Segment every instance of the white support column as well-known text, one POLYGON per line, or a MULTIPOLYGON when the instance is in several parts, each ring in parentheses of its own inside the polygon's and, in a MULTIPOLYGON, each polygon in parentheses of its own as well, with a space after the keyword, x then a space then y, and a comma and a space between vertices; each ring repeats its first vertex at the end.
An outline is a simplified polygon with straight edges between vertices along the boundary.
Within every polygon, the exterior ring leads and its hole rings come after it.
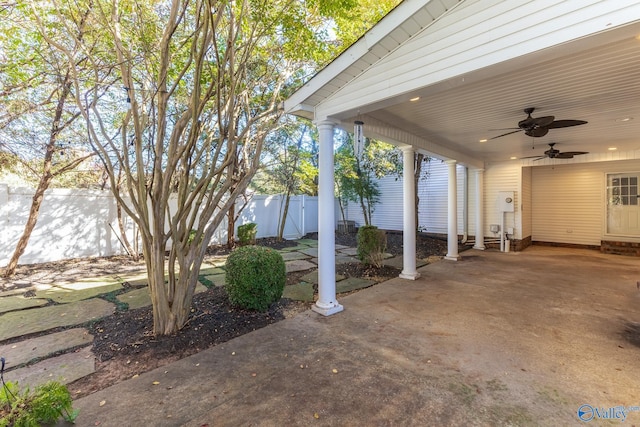
POLYGON ((483 182, 484 174, 484 169, 475 169, 476 189, 475 187, 476 205, 475 238, 475 244, 472 248, 479 250, 485 250, 484 239, 484 186, 483 182))
POLYGON ((329 121, 322 121, 316 124, 319 131, 319 145, 318 222, 318 299, 312 310, 327 317, 343 310, 343 306, 337 302, 335 276, 335 208, 334 185, 334 123, 329 121))
POLYGON ((456 160, 449 160, 445 162, 448 167, 448 252, 444 259, 456 261, 460 259, 458 251, 457 216, 457 187, 456 160))
POLYGON ((401 149, 403 153, 403 269, 399 277, 405 279, 414 280, 420 276, 416 269, 416 228, 415 205, 415 191, 414 170, 415 164, 413 146, 403 146, 401 149))

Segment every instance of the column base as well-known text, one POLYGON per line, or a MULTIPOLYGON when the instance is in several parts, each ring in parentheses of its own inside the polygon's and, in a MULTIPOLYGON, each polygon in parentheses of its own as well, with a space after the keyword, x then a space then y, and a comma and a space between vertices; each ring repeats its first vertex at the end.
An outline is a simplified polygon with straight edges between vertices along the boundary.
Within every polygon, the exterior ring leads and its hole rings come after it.
POLYGON ((319 306, 318 303, 315 304, 311 307, 312 311, 313 311, 324 316, 329 316, 340 312, 344 310, 343 306, 336 302, 337 303, 327 306, 319 306))
POLYGON ((479 246, 475 246, 475 244, 472 248, 472 249, 479 250, 484 250, 487 248, 483 245, 479 246))
POLYGON ((455 261, 459 261, 462 257, 459 255, 447 255, 443 258, 446 260, 455 261))
POLYGON ((415 280, 420 277, 420 273, 416 272, 411 273, 407 273, 403 271, 400 275, 399 273, 399 278, 410 280, 415 280))

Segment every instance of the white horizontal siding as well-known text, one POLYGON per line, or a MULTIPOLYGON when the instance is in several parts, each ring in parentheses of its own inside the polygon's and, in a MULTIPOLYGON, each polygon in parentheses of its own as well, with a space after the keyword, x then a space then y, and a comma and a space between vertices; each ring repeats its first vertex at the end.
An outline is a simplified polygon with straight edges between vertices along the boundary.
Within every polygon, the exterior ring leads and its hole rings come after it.
POLYGON ((605 198, 605 174, 640 170, 640 160, 627 161, 559 165, 532 168, 532 240, 537 241, 591 245, 599 245, 604 235, 605 198))
POLYGON ((505 213, 504 218, 504 227, 507 228, 513 227, 515 232, 514 238, 518 239, 522 239, 521 222, 521 215, 522 195, 520 190, 521 180, 521 165, 513 162, 497 163, 489 164, 485 172, 484 183, 484 211, 485 225, 484 233, 487 238, 499 237, 499 234, 490 233, 489 224, 496 224, 500 225, 502 220, 501 214, 496 205, 498 198, 498 193, 502 191, 513 191, 515 212, 511 213, 505 213))

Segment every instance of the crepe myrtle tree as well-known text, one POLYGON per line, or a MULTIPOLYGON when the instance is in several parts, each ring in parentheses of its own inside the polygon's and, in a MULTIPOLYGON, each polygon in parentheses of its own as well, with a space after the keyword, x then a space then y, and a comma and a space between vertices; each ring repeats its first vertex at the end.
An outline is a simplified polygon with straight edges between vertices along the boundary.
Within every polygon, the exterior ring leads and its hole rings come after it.
MULTIPOLYGON (((89 21, 96 34, 75 41, 85 46, 86 61, 96 70, 92 81, 72 74, 75 102, 86 123, 90 141, 109 174, 113 194, 139 228, 152 301, 155 334, 174 334, 186 324, 201 264, 209 241, 231 206, 244 191, 258 167, 265 136, 278 125, 281 112, 278 107, 288 88, 299 85, 307 70, 300 62, 305 51, 319 51, 320 42, 299 15, 306 13, 302 1, 237 1, 177 0, 160 2, 94 1, 84 4, 90 7, 89 21), (103 80, 101 74, 108 64, 116 64, 115 71, 122 83, 120 101, 126 99, 126 110, 118 112, 118 96, 100 97, 100 87, 91 83, 103 80), (120 172, 124 178, 122 186, 114 182, 120 172)), ((70 64, 76 61, 76 52, 68 47, 71 34, 49 33, 44 21, 49 15, 43 13, 39 28, 48 43, 63 52, 70 64)), ((55 0, 50 3, 33 3, 33 9, 57 5, 55 0)))

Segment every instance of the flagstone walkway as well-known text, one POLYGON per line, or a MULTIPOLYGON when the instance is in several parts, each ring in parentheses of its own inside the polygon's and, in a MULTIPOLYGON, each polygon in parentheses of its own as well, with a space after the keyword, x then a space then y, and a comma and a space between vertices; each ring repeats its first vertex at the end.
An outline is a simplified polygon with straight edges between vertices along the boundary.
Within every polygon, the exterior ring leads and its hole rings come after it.
MULTIPOLYGON (((34 386, 50 380, 56 380, 67 384, 94 372, 95 359, 91 351, 93 337, 86 328, 87 324, 120 310, 134 309, 152 305, 147 286, 146 270, 97 277, 88 277, 72 283, 64 282, 24 289, 0 292, 0 356, 6 358, 5 380, 19 383, 23 386, 34 386), (70 328, 50 334, 42 334, 61 327, 70 328)), ((299 301, 314 302, 314 286, 318 283, 317 263, 317 241, 310 239, 297 240, 297 245, 280 250, 288 273, 310 270, 299 283, 285 287, 283 297, 299 301)), ((214 286, 223 286, 225 282, 224 266, 227 256, 210 257, 201 267, 196 293, 203 292, 214 286)), ((349 292, 371 286, 377 282, 359 278, 336 275, 336 289, 338 293, 349 292)), ((336 263, 358 262, 355 248, 336 245, 336 263)), ((389 255, 384 264, 397 267, 402 265, 402 258, 389 255)), ((425 265, 424 261, 418 260, 418 266, 425 265)))

